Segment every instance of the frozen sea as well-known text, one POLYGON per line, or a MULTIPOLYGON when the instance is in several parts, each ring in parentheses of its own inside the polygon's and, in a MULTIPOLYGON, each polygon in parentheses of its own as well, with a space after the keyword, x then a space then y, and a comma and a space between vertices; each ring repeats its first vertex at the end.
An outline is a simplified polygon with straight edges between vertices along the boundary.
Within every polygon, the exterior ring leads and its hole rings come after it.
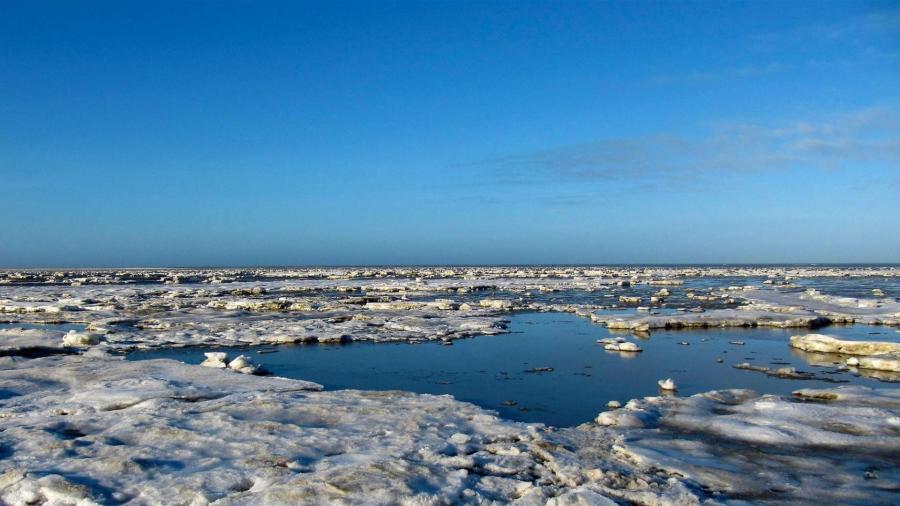
POLYGON ((63 502, 230 503, 367 502, 374 496, 424 502, 594 501, 607 496, 623 503, 696 504, 711 499, 721 502, 895 504, 898 490, 898 362, 890 344, 812 340, 819 348, 883 356, 805 353, 791 347, 791 336, 816 332, 847 340, 900 342, 900 269, 894 266, 516 267, 432 267, 47 271, 0 271, 0 426, 2 453, 0 503, 21 504, 52 496, 63 502), (276 377, 258 377, 246 360, 200 364, 210 350, 246 356, 276 377), (641 353, 608 352, 603 343, 619 339, 644 349, 641 353), (679 387, 674 395, 660 392, 657 381, 671 377, 679 387))

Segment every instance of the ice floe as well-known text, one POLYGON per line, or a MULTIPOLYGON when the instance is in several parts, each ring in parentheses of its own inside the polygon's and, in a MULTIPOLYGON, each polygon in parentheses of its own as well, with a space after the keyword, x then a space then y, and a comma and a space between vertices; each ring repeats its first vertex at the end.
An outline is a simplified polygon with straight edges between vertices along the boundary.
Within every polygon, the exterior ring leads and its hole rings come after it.
POLYGON ((226 352, 208 352, 203 354, 207 358, 199 365, 207 367, 220 368, 224 368, 228 367, 227 356, 228 356, 226 352))
POLYGON ((636 352, 640 352, 644 351, 636 344, 631 342, 625 342, 621 343, 612 343, 604 345, 604 349, 610 351, 629 352, 633 353, 636 352))
POLYGON ((64 347, 81 347, 94 345, 100 343, 100 337, 98 334, 86 332, 79 332, 72 330, 70 330, 63 336, 62 343, 64 347))
POLYGON ((856 341, 840 340, 830 336, 818 334, 809 334, 790 337, 790 345, 795 348, 809 352, 830 353, 848 355, 854 355, 845 361, 848 366, 864 369, 894 372, 900 373, 900 343, 876 341, 856 341))
POLYGON ((790 345, 803 351, 857 355, 874 355, 900 352, 900 343, 872 341, 858 341, 840 340, 834 337, 820 334, 807 334, 790 336, 790 345))
POLYGON ((671 378, 666 378, 668 379, 660 380, 657 382, 660 389, 666 391, 674 391, 678 389, 675 383, 671 378))
POLYGON ((848 359, 847 364, 861 369, 885 371, 900 373, 900 352, 889 353, 867 356, 863 356, 858 358, 854 357, 848 359))
POLYGON ((62 351, 63 345, 63 337, 67 334, 63 331, 48 329, 22 328, 0 328, 0 355, 30 355, 42 353, 56 353, 62 351))
POLYGON ((742 499, 755 503, 779 504, 792 502, 815 503, 869 504, 895 501, 900 482, 897 457, 900 453, 900 389, 872 390, 860 387, 840 387, 827 390, 801 390, 795 393, 796 400, 738 390, 711 392, 686 398, 654 397, 631 401, 620 409, 605 412, 598 416, 596 429, 583 427, 584 436, 571 443, 581 455, 591 454, 591 438, 601 438, 610 427, 620 429, 624 437, 617 442, 614 453, 640 469, 662 472, 706 490, 710 498, 724 501, 742 499))

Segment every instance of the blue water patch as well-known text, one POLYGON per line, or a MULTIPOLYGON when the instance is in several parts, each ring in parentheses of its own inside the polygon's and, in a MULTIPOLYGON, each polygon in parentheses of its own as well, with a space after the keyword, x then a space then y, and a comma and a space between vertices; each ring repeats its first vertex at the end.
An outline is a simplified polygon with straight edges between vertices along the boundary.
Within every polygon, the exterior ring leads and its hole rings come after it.
MULTIPOLYGON (((194 364, 201 362, 205 351, 227 351, 231 357, 244 352, 275 375, 319 382, 329 389, 401 390, 434 394, 447 394, 492 410, 509 419, 571 427, 594 419, 610 400, 625 400, 659 394, 657 380, 670 377, 677 382, 679 396, 725 388, 749 388, 762 393, 789 394, 795 389, 835 387, 835 381, 876 387, 886 385, 881 381, 834 368, 842 357, 799 352, 788 347, 789 336, 810 331, 793 329, 702 329, 653 332, 648 339, 637 339, 627 334, 614 334, 584 318, 564 313, 525 313, 512 316, 509 334, 458 340, 452 347, 434 343, 353 343, 342 345, 310 344, 236 348, 187 348, 130 352, 129 360, 172 358, 194 364), (742 362, 773 368, 792 367, 817 374, 817 380, 784 379, 731 367, 742 362), (643 353, 626 354, 605 351, 595 340, 620 335, 644 348, 643 353)), ((873 339, 897 341, 900 334, 890 327, 856 326, 834 327, 819 330, 842 338, 873 339)))

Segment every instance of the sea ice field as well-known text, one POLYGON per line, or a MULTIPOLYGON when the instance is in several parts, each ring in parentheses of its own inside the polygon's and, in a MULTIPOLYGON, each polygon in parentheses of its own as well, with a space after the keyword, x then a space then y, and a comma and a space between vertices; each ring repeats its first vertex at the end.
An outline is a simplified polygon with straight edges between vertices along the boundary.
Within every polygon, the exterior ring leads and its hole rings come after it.
POLYGON ((890 504, 900 502, 900 267, 892 266, 572 266, 0 271, 0 501, 13 504, 273 504, 296 503, 446 504, 463 503, 576 504, 674 504, 805 503, 890 504))

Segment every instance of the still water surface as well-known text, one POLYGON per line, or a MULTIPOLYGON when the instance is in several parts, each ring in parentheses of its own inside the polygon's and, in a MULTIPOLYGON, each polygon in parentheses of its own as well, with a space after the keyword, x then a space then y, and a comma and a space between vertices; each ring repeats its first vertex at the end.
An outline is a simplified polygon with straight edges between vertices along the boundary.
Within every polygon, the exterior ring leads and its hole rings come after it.
MULTIPOLYGON (((275 375, 319 382, 327 389, 407 390, 420 393, 447 394, 492 410, 509 419, 569 427, 592 420, 610 400, 625 400, 658 394, 657 380, 671 376, 678 385, 678 395, 689 395, 714 389, 749 388, 762 393, 788 394, 799 388, 831 388, 837 384, 823 380, 793 380, 771 377, 762 373, 736 369, 731 365, 744 362, 773 368, 790 367, 812 372, 823 379, 877 387, 887 383, 834 368, 839 356, 798 352, 788 347, 789 336, 811 331, 803 329, 717 329, 656 331, 647 339, 636 339, 628 334, 614 334, 586 319, 563 313, 527 313, 512 315, 509 334, 458 340, 452 347, 433 343, 353 343, 341 345, 306 344, 239 348, 186 348, 131 352, 128 359, 172 358, 189 363, 200 363, 208 351, 227 351, 231 357, 243 352, 275 375), (595 340, 618 335, 638 343, 645 351, 628 355, 604 350, 595 340), (553 368, 551 372, 529 372, 536 368, 553 368), (744 341, 743 346, 730 341, 744 341)), ((847 339, 900 340, 900 333, 889 327, 861 326, 833 326, 817 331, 847 339)))

